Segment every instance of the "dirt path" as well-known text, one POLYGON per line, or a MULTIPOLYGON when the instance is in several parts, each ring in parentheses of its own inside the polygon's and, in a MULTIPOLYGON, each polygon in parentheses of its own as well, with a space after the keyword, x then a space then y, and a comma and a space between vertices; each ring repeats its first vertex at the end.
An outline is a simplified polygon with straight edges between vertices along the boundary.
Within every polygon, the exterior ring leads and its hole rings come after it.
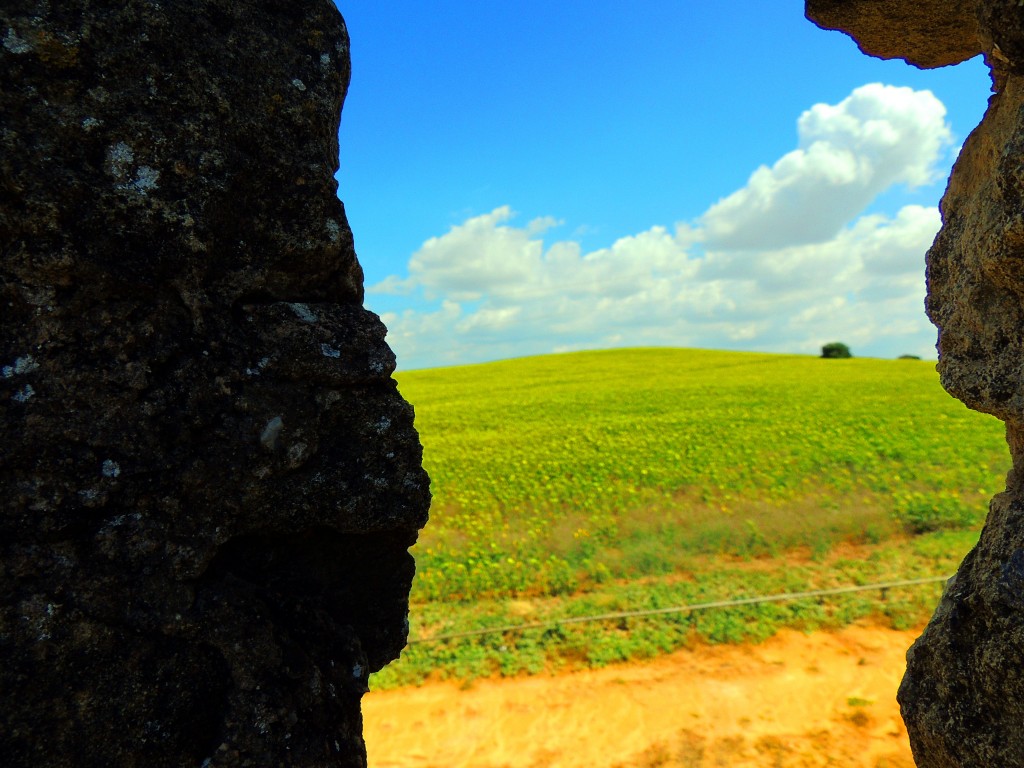
POLYGON ((599 768, 649 766, 803 768, 813 766, 845 766, 871 768, 913 768, 909 746, 894 696, 904 670, 904 653, 918 633, 855 626, 836 633, 803 634, 786 630, 762 645, 702 647, 649 662, 559 675, 476 682, 468 691, 448 683, 368 694, 363 701, 369 768, 599 768))

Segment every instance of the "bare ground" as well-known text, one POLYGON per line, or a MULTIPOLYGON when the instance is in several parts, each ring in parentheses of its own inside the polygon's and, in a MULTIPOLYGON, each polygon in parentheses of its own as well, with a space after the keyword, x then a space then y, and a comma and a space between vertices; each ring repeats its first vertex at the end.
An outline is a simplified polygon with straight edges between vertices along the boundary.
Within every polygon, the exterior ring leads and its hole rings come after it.
POLYGON ((804 634, 787 630, 758 646, 703 646, 647 662, 556 675, 478 681, 466 690, 454 683, 430 683, 421 687, 369 693, 364 699, 364 724, 370 768, 637 768, 670 767, 807 768, 821 766, 877 768, 913 768, 910 750, 894 696, 905 667, 904 654, 918 633, 855 625, 835 633, 804 634))

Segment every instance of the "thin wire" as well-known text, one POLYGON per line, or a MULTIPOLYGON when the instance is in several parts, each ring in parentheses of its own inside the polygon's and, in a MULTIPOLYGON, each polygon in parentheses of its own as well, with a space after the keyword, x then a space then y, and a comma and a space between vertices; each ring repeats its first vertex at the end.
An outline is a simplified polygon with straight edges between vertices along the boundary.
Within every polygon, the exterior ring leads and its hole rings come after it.
POLYGON ((421 644, 493 634, 499 634, 521 630, 554 627, 565 624, 573 624, 705 610, 784 601, 910 586, 949 581, 949 575, 863 585, 752 597, 654 609, 627 611, 557 619, 467 631, 409 640, 408 645, 421 644))

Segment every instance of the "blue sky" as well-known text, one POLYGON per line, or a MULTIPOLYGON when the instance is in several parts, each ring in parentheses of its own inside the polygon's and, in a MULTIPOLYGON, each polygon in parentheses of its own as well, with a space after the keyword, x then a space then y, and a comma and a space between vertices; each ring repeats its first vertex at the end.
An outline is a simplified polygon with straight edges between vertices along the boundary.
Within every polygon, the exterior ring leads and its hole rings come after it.
POLYGON ((804 19, 802 2, 749 0, 710 4, 676 0, 554 2, 393 2, 336 0, 350 29, 353 76, 341 123, 339 184, 366 277, 368 307, 383 316, 402 369, 440 366, 567 350, 627 346, 679 346, 816 354, 825 341, 845 340, 857 355, 887 357, 908 353, 934 358, 935 331, 923 314, 923 256, 939 224, 937 205, 957 150, 985 111, 989 80, 981 59, 931 72, 866 57, 842 33, 822 31, 804 19))

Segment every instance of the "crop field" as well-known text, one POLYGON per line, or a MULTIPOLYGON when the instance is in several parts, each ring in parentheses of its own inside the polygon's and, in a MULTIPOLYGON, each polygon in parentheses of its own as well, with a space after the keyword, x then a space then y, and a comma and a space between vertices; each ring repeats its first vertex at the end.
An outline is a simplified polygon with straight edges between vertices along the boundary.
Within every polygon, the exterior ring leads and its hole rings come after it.
MULTIPOLYGON (((912 577, 952 571, 975 538, 989 498, 1001 488, 1009 463, 1000 421, 965 408, 941 389, 933 363, 913 360, 827 359, 799 356, 674 349, 633 349, 566 354, 398 374, 400 391, 415 407, 434 498, 429 523, 416 547, 417 575, 412 594, 414 637, 561 615, 735 595, 912 577)), ((547 633, 547 644, 533 637, 495 637, 490 656, 483 642, 411 647, 403 660, 380 675, 383 683, 416 680, 410 665, 458 674, 468 655, 477 659, 475 674, 504 671, 500 650, 512 642, 536 645, 533 666, 549 664, 575 644, 570 655, 589 663, 601 662, 592 635, 559 638, 547 633)), ((639 652, 616 643, 613 658, 671 649, 696 638, 717 641, 759 636, 773 626, 848 620, 837 602, 808 619, 807 608, 778 607, 732 613, 734 631, 700 630, 702 617, 689 616, 668 639, 663 625, 639 652)), ((901 622, 925 619, 938 593, 917 588, 901 622)))

